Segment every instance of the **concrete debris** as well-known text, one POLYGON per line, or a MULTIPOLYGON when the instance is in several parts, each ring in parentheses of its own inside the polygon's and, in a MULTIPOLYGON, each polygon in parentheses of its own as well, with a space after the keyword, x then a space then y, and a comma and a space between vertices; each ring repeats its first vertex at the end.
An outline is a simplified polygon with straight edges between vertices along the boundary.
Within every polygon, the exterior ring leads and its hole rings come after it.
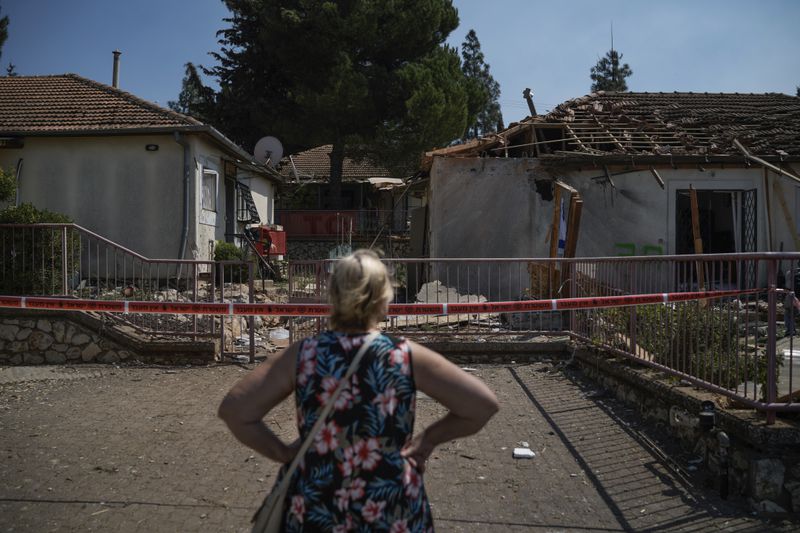
POLYGON ((518 447, 514 449, 512 454, 513 458, 529 459, 535 457, 535 452, 525 447, 518 447))
POLYGON ((417 303, 482 303, 487 301, 486 297, 482 295, 468 294, 460 294, 456 288, 448 287, 437 280, 436 281, 428 282, 422 285, 416 296, 417 303))

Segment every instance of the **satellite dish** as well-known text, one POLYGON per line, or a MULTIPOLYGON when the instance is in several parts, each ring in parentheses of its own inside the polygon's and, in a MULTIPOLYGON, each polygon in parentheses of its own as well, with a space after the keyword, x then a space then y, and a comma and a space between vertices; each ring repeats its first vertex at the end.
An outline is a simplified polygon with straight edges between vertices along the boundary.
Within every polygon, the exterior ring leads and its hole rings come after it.
POLYGON ((258 161, 274 168, 279 163, 283 156, 283 147, 281 143, 276 137, 267 136, 260 139, 256 144, 254 150, 254 158, 258 161))

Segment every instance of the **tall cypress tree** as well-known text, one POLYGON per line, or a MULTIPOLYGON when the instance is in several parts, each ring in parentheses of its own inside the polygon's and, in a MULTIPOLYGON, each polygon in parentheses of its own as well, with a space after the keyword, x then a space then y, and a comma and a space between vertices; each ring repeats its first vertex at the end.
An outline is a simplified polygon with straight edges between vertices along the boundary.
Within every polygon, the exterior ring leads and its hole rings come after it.
POLYGON ((333 205, 340 205, 342 161, 346 155, 380 158, 381 162, 391 166, 417 159, 420 151, 461 136, 466 125, 466 87, 457 52, 443 44, 449 33, 458 25, 458 15, 450 0, 408 0, 401 2, 370 0, 315 1, 311 0, 225 0, 232 15, 227 21, 231 26, 219 32, 222 49, 216 56, 219 65, 209 70, 221 83, 218 96, 219 126, 248 148, 263 134, 280 136, 290 150, 332 143, 330 178, 333 205))
POLYGON ((502 115, 499 104, 500 88, 499 84, 490 73, 490 67, 486 62, 476 32, 471 28, 461 46, 462 64, 462 70, 467 81, 468 101, 468 126, 464 135, 464 139, 476 138, 502 128, 502 115))

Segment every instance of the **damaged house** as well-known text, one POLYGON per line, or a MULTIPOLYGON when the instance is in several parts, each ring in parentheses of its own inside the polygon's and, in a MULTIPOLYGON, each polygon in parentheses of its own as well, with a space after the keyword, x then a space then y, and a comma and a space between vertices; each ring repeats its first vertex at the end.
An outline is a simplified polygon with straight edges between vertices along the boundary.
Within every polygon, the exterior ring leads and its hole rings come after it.
POLYGON ((428 249, 431 257, 596 257, 630 255, 688 254, 695 252, 690 196, 696 194, 704 253, 772 251, 800 251, 800 98, 782 94, 600 93, 564 102, 546 115, 534 115, 496 134, 460 145, 427 152, 422 165, 429 176, 428 249), (558 212, 569 211, 566 248, 555 228, 563 218, 558 212))

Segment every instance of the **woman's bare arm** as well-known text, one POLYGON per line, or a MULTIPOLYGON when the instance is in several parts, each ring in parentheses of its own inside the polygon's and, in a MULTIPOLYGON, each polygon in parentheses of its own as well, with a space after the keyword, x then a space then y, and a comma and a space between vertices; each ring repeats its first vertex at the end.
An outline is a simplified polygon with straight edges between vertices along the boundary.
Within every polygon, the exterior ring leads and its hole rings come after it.
POLYGON ((420 471, 424 471, 425 461, 436 446, 447 441, 475 433, 480 430, 499 409, 499 404, 494 394, 482 381, 462 370, 439 354, 419 344, 409 341, 413 360, 414 376, 417 388, 433 398, 449 409, 449 413, 416 435, 403 451, 403 455, 413 460, 420 471))
POLYGON ((283 463, 289 462, 293 457, 296 447, 283 442, 264 424, 263 419, 266 414, 294 391, 296 357, 300 346, 296 342, 270 361, 264 362, 234 385, 220 404, 218 414, 236 438, 244 444, 270 459, 283 463))

